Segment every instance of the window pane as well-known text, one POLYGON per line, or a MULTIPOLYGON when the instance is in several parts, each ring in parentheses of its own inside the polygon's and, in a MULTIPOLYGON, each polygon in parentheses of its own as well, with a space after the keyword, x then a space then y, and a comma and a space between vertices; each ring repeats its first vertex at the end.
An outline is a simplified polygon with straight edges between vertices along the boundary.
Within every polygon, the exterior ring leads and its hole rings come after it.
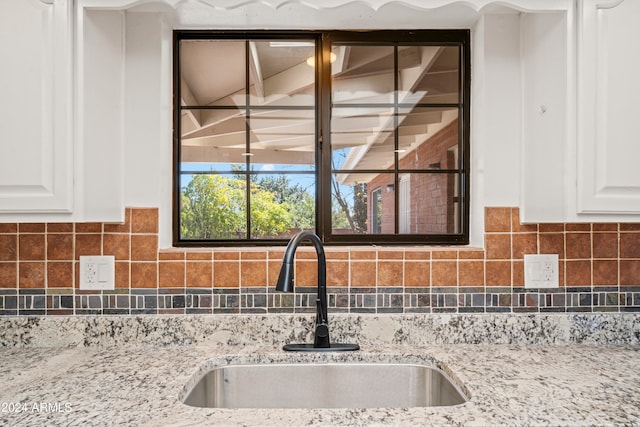
POLYGON ((315 110, 252 110, 248 122, 251 134, 251 164, 261 164, 266 168, 270 165, 281 164, 292 165, 292 170, 315 170, 315 110))
POLYGON ((333 52, 337 55, 332 63, 332 103, 337 104, 386 104, 394 102, 394 46, 346 46, 334 45, 333 52))
POLYGON ((420 169, 424 170, 443 169, 459 169, 458 148, 459 141, 458 134, 458 110, 454 108, 414 108, 412 109, 400 109, 398 116, 399 125, 398 129, 399 169, 420 169))
POLYGON ((246 181, 242 175, 219 175, 199 174, 183 176, 181 184, 181 191, 180 208, 181 212, 180 223, 180 233, 182 238, 186 240, 213 239, 237 239, 246 237, 246 181))
POLYGON ((460 98, 459 87, 460 82, 459 77, 459 47, 455 46, 403 46, 398 48, 398 80, 399 94, 398 99, 400 103, 408 103, 412 104, 423 103, 458 103, 460 98))
MULTIPOLYGON (((245 41, 213 40, 181 40, 180 45, 180 72, 181 76, 180 87, 182 97, 181 106, 242 106, 246 104, 245 53, 245 41)), ((201 111, 199 119, 200 126, 215 121, 213 111, 201 111)))
POLYGON ((332 233, 337 234, 361 234, 394 233, 394 201, 392 189, 387 188, 388 183, 393 184, 393 173, 375 175, 354 173, 349 175, 339 174, 332 174, 332 202, 331 206, 332 224, 332 233))
POLYGON ((243 168, 246 161, 246 128, 244 114, 238 114, 238 117, 230 118, 215 125, 209 126, 191 134, 183 134, 181 140, 181 160, 185 168, 187 164, 207 164, 212 169, 199 169, 203 170, 223 170, 228 171, 233 167, 243 168))
POLYGON ((459 195, 460 174, 401 174, 398 187, 399 221, 399 230, 401 234, 455 234, 460 232, 459 226, 461 205, 459 195))
POLYGON ((315 45, 313 40, 272 40, 270 41, 253 41, 249 42, 251 105, 308 106, 314 106, 315 100, 315 78, 314 63, 315 45))
POLYGON ((332 169, 354 170, 359 169, 386 169, 393 166, 394 158, 394 117, 392 108, 333 108, 331 125, 332 169))
POLYGON ((315 212, 316 204, 315 175, 307 174, 274 174, 270 175, 253 175, 251 193, 251 216, 252 238, 263 239, 283 238, 288 239, 301 230, 315 231, 315 212))

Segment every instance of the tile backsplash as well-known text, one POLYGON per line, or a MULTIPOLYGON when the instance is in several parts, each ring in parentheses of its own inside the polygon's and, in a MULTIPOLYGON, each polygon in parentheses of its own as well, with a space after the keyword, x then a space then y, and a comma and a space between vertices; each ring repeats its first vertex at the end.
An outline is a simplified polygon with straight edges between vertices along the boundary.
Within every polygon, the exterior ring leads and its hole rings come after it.
MULTIPOLYGON (((488 206, 485 210, 485 248, 421 246, 391 247, 325 247, 330 312, 359 313, 412 313, 553 312, 640 312, 640 224, 622 223, 519 224, 518 208, 488 206), (560 261, 560 287, 556 289, 525 289, 523 254, 558 254, 560 261)), ((279 247, 262 248, 158 249, 158 210, 154 208, 127 208, 125 224, 91 223, 26 223, 0 224, 0 315, 142 314, 225 313, 302 313, 315 311, 317 267, 314 250, 300 247, 296 257, 296 293, 284 294, 274 291, 284 249, 279 247), (116 289, 112 291, 82 291, 77 288, 80 255, 113 255, 116 260, 116 289)))

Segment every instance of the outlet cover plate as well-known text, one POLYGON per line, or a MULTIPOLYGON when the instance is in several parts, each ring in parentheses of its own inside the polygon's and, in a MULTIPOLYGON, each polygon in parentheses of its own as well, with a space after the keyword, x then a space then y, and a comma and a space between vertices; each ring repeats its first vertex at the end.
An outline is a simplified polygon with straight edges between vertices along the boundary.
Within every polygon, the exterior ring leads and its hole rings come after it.
POLYGON ((545 254, 535 255, 525 254, 524 257, 525 288, 559 288, 559 258, 557 254, 545 254))
POLYGON ((115 276, 115 256, 80 256, 80 289, 85 290, 113 290, 115 287, 114 275, 115 276))

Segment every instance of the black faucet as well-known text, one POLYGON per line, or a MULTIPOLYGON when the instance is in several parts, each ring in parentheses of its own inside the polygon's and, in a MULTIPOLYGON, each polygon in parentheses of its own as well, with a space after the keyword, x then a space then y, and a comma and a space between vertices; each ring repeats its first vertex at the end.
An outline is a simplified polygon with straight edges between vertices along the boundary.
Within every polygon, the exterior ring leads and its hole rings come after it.
POLYGON ((287 292, 293 292, 294 288, 293 279, 293 268, 295 252, 302 241, 309 240, 314 246, 317 254, 318 262, 318 285, 316 305, 317 307, 315 331, 313 344, 287 344, 282 348, 287 351, 351 351, 360 349, 358 344, 331 344, 329 334, 327 307, 326 278, 326 260, 324 250, 321 242, 317 235, 309 231, 304 230, 295 235, 289 242, 284 253, 283 262, 279 275, 276 287, 276 291, 287 292))

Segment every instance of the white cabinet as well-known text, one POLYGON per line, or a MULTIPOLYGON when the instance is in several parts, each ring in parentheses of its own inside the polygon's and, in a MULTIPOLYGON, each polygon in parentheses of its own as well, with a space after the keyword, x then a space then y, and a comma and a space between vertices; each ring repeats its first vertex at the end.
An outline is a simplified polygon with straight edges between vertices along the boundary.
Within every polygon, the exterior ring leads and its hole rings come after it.
POLYGON ((124 220, 123 146, 125 29, 123 12, 94 13, 77 8, 74 0, 1 0, 0 5, 0 55, 3 59, 0 77, 0 222, 27 221, 100 221, 119 222, 124 220))
POLYGON ((640 64, 640 50, 637 45, 640 40, 640 0, 581 0, 578 12, 578 56, 577 151, 577 214, 640 214, 640 168, 637 163, 640 158, 640 135, 638 131, 638 123, 640 115, 640 80, 637 75, 640 64))
POLYGON ((0 99, 0 213, 34 212, 45 213, 71 213, 73 206, 73 148, 72 125, 72 45, 71 28, 69 23, 71 0, 42 1, 36 0, 3 0, 0 4, 0 55, 2 62, 0 69, 1 94, 0 99))

